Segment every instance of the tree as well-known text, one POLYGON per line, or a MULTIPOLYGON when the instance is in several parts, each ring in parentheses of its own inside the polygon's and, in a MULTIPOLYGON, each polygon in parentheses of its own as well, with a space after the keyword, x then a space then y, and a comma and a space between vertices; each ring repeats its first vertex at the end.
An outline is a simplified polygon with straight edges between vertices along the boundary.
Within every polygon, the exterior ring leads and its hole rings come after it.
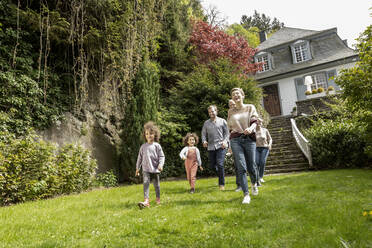
POLYGON ((235 23, 226 28, 226 33, 230 35, 239 36, 243 37, 248 43, 251 47, 257 47, 259 44, 259 35, 258 37, 259 30, 257 27, 253 27, 248 30, 243 27, 242 25, 235 23))
POLYGON ((280 22, 275 16, 273 20, 272 21, 270 17, 263 14, 258 13, 256 9, 253 16, 249 16, 249 17, 245 15, 242 16, 240 24, 246 29, 248 30, 253 27, 257 27, 260 31, 264 31, 268 33, 271 33, 276 31, 283 27, 284 27, 284 23, 280 22))
POLYGON ((223 28, 225 25, 226 27, 227 20, 226 16, 222 16, 222 14, 217 8, 215 5, 210 5, 204 10, 205 14, 205 18, 206 20, 210 25, 215 27, 215 26, 223 28))
POLYGON ((259 68, 259 63, 253 63, 253 57, 256 52, 256 49, 251 48, 243 37, 229 35, 218 27, 214 27, 206 22, 198 20, 194 22, 192 33, 189 41, 194 47, 200 63, 207 64, 221 58, 226 58, 236 65, 238 69, 247 74, 255 73, 259 68))
POLYGON ((359 55, 360 61, 357 62, 357 66, 352 68, 343 70, 341 75, 334 80, 343 90, 342 96, 347 102, 352 112, 356 111, 360 111, 364 112, 363 122, 367 125, 366 138, 367 144, 366 151, 369 156, 372 157, 372 25, 370 25, 361 35, 358 39, 357 49, 359 50, 359 55))

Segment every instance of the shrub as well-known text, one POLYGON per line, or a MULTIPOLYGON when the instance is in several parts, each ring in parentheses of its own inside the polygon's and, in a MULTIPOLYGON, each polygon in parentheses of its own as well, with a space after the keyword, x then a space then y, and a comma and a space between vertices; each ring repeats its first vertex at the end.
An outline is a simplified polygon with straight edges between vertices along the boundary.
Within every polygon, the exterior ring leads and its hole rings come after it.
POLYGON ((307 90, 305 93, 305 95, 311 95, 313 93, 311 91, 307 90))
POLYGON ((28 134, 20 138, 15 138, 15 136, 5 132, 1 132, 0 137, 0 205, 4 205, 31 200, 35 200, 50 197, 55 195, 81 191, 89 187, 96 167, 96 161, 90 158, 89 152, 78 145, 66 145, 59 150, 51 143, 43 141, 38 136, 33 133, 28 134))
POLYGON ((96 175, 95 181, 94 184, 95 184, 94 186, 112 187, 114 187, 118 186, 118 180, 116 176, 113 171, 114 170, 108 170, 110 171, 96 175))
POLYGON ((367 157, 364 153, 364 150, 366 143, 364 138, 365 134, 365 126, 362 125, 354 120, 325 120, 319 119, 312 124, 314 125, 305 131, 305 135, 310 141, 314 165, 318 168, 334 168, 357 167, 362 167, 366 165, 367 161, 367 157))
POLYGON ((312 94, 317 94, 318 93, 317 89, 313 89, 312 92, 312 94))
POLYGON ((319 93, 320 93, 324 92, 324 88, 320 87, 317 89, 318 94, 319 93))

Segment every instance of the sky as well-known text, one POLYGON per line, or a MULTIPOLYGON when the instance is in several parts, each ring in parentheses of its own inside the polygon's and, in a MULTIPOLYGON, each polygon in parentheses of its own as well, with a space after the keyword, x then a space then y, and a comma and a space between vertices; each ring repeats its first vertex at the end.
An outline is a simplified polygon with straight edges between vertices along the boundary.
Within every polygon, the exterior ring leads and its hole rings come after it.
POLYGON ((206 0, 200 0, 204 8, 212 5, 216 6, 223 16, 227 18, 228 24, 239 23, 242 15, 252 16, 255 9, 261 14, 265 14, 272 19, 275 17, 287 27, 314 30, 319 31, 337 27, 337 32, 341 39, 347 39, 348 44, 351 48, 352 45, 358 43, 354 40, 372 23, 371 11, 372 4, 372 0, 355 0, 351 1, 347 0, 299 0, 295 1, 291 0, 206 0))

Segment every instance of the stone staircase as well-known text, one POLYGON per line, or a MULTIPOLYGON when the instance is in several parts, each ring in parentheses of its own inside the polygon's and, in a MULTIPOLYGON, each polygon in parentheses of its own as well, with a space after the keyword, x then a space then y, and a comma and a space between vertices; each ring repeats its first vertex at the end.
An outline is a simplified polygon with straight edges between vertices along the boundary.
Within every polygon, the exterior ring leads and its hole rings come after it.
POLYGON ((265 174, 283 173, 308 170, 309 166, 308 161, 299 148, 297 147, 295 139, 293 138, 290 120, 291 116, 284 116, 282 117, 276 117, 271 119, 268 129, 272 137, 273 141, 272 148, 269 154, 266 165, 265 170, 265 174))

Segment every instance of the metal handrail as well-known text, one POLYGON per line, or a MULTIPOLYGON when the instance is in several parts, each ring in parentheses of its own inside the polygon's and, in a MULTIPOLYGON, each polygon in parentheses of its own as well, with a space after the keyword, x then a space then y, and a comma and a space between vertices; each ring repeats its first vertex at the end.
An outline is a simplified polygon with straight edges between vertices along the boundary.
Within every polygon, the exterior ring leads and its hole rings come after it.
POLYGON ((310 142, 306 139, 298 129, 295 121, 292 117, 290 120, 291 121, 292 131, 293 137, 295 138, 297 146, 299 147, 307 159, 308 159, 310 167, 312 167, 312 161, 311 146, 310 142))

